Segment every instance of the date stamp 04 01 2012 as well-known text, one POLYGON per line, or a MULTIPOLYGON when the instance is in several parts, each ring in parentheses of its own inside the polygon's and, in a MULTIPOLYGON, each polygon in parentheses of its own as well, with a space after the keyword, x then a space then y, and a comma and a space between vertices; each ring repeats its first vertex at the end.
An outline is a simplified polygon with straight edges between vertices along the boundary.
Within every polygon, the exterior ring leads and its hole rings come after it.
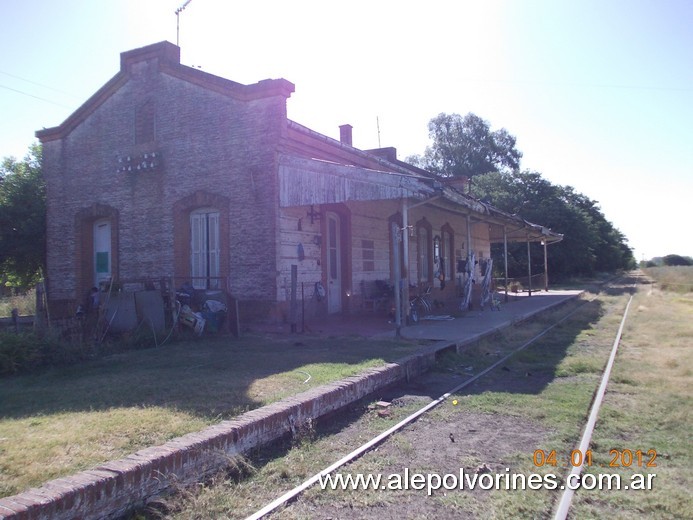
MULTIPOLYGON (((616 449, 610 449, 609 454, 610 460, 608 464, 598 464, 602 467, 642 467, 651 468, 657 466, 656 460, 657 454, 655 449, 644 450, 616 449)), ((560 466, 561 462, 555 450, 547 451, 538 449, 533 452, 533 462, 536 467, 551 466, 560 466)), ((589 467, 596 465, 593 460, 593 454, 592 450, 586 450, 584 453, 580 450, 572 450, 567 458, 567 466, 578 467, 583 465, 589 467)))

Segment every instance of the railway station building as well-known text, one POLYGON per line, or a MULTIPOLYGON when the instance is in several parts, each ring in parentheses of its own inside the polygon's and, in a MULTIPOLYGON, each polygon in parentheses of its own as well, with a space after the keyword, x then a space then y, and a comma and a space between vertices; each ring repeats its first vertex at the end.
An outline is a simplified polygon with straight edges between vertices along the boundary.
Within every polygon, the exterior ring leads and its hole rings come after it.
POLYGON ((52 315, 72 315, 94 286, 101 292, 126 291, 130 282, 147 291, 165 279, 170 288, 223 295, 235 301, 244 320, 287 320, 297 296, 304 302, 303 312, 321 315, 378 311, 385 305, 384 288, 401 286, 402 302, 420 291, 432 290, 442 306, 459 306, 460 298, 481 298, 478 289, 489 268, 491 243, 560 241, 561 235, 472 198, 463 187, 399 160, 395 148, 361 150, 352 146, 352 126, 339 126, 339 139, 325 136, 287 118, 287 102, 296 87, 285 79, 267 79, 246 86, 181 64, 179 47, 163 42, 122 53, 119 72, 60 125, 36 132, 43 146, 43 170, 47 185, 47 295, 52 315))

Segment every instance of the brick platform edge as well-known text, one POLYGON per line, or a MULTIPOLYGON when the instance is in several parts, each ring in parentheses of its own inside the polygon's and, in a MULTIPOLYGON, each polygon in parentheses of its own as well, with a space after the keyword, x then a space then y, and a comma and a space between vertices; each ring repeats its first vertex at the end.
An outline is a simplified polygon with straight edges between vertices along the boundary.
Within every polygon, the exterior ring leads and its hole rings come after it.
POLYGON ((190 484, 221 468, 228 458, 273 441, 290 432, 307 421, 335 411, 384 387, 408 378, 420 375, 433 365, 438 347, 434 346, 402 359, 342 380, 315 388, 300 394, 243 414, 236 418, 172 440, 162 445, 144 449, 128 456, 70 476, 56 479, 17 495, 0 499, 0 519, 75 519, 118 518, 170 487, 190 484))
MULTIPOLYGON (((122 459, 108 462, 93 469, 53 480, 17 495, 0 498, 0 519, 12 520, 57 519, 112 519, 121 517, 139 506, 146 504, 147 500, 174 486, 187 486, 222 468, 228 459, 278 439, 304 423, 340 409, 380 389, 401 381, 421 375, 435 363, 436 354, 444 350, 457 349, 479 340, 484 336, 517 322, 517 320, 462 342, 438 342, 398 361, 367 370, 358 375, 312 389, 300 394, 243 414, 236 418, 172 440, 162 445, 144 449, 122 459)), ((527 319, 537 313, 530 313, 520 319, 527 319)))

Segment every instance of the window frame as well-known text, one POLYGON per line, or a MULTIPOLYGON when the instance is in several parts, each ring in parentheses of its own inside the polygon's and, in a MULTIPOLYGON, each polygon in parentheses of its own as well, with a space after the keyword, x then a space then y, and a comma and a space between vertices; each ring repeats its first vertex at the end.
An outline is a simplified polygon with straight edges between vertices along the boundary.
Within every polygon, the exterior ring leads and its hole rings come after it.
POLYGON ((220 210, 211 206, 192 210, 189 215, 190 231, 190 273, 192 286, 197 289, 220 289, 221 264, 220 229, 220 210))

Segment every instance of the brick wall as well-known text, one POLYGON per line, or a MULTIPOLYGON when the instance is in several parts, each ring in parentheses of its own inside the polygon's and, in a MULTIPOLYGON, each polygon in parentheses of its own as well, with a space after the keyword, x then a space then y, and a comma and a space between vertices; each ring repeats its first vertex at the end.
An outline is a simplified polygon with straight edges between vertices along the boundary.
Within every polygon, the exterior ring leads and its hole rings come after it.
POLYGON ((175 275, 180 279, 190 275, 189 252, 189 214, 196 200, 204 207, 212 201, 219 205, 225 221, 221 226, 222 274, 228 277, 230 292, 239 299, 253 302, 274 301, 276 294, 276 273, 277 197, 275 151, 286 126, 286 100, 290 84, 281 80, 262 82, 249 88, 178 65, 167 52, 149 52, 128 60, 118 75, 60 127, 39 134, 44 144, 44 168, 48 192, 48 296, 53 301, 79 301, 93 284, 92 247, 93 220, 106 217, 112 222, 112 260, 114 276, 124 279, 175 275), (152 166, 137 170, 146 153, 152 166))

